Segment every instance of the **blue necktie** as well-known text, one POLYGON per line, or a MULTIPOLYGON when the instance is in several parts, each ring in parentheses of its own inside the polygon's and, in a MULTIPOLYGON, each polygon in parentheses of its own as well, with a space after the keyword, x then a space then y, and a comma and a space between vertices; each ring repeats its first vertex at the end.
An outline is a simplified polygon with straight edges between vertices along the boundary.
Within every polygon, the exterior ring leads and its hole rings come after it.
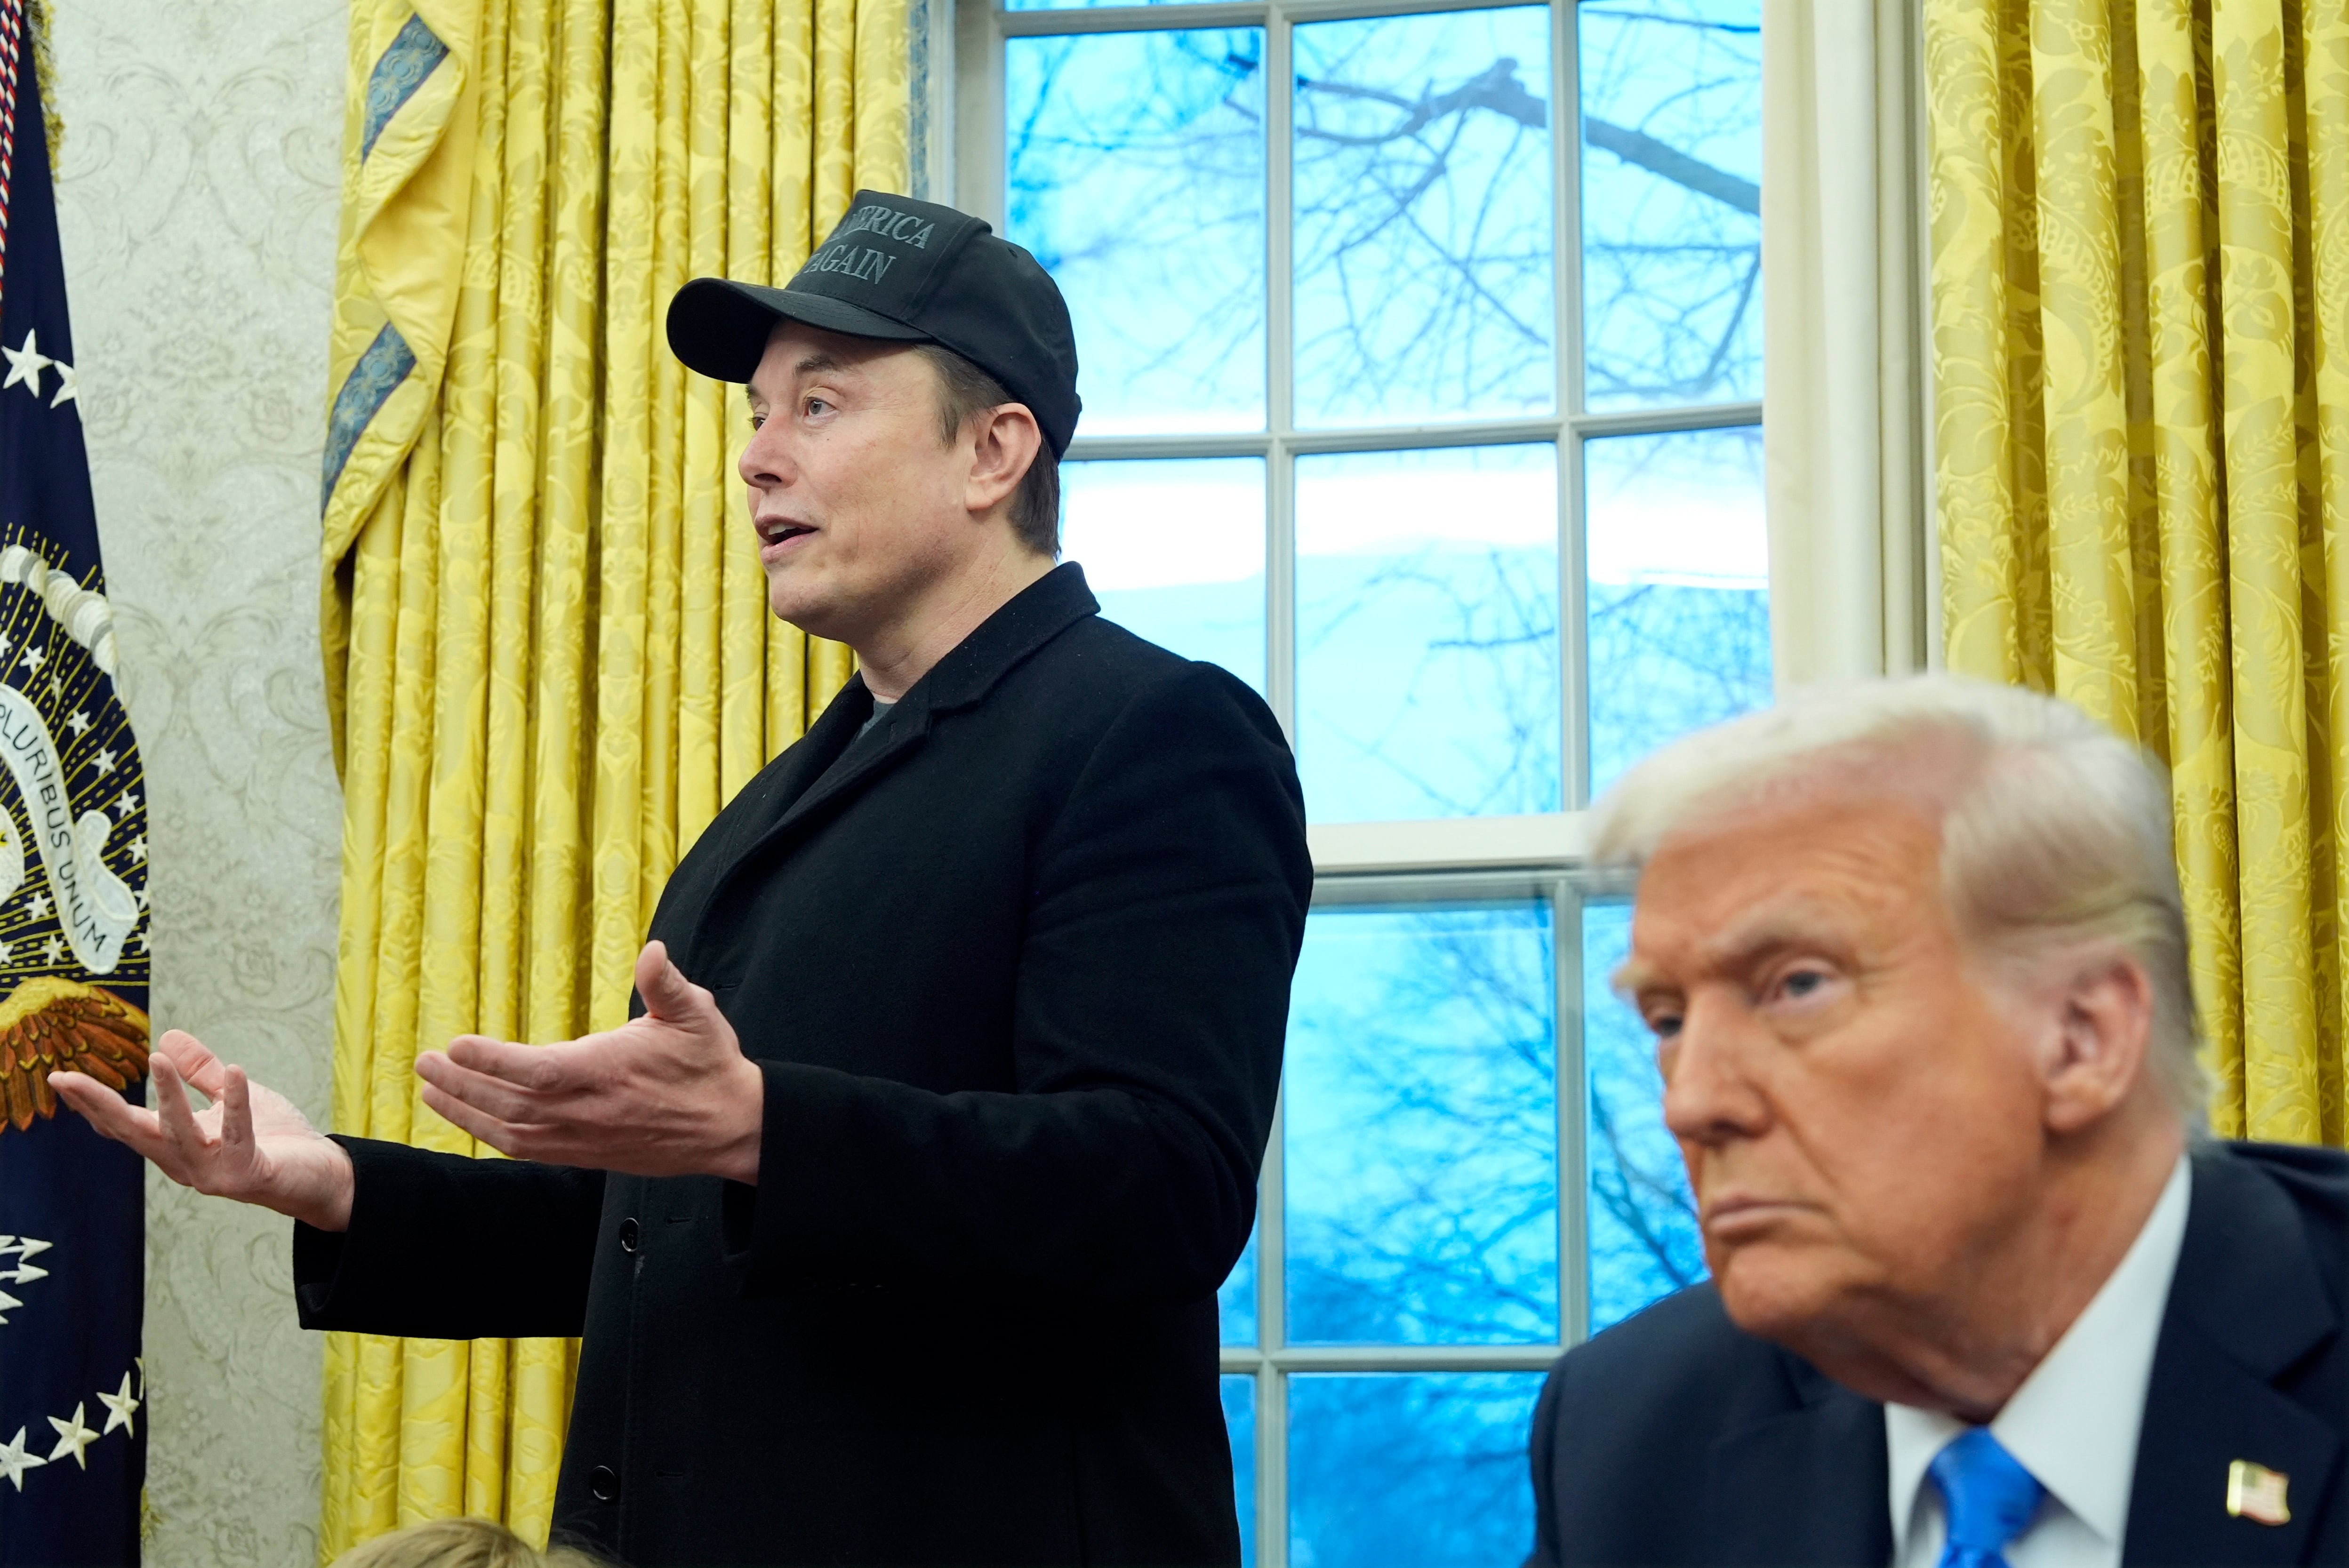
POLYGON ((2045 1491, 2040 1482, 1995 1439, 1987 1428, 1976 1427, 1949 1442, 1931 1461, 1928 1472, 1942 1496, 1948 1524, 1947 1540, 1937 1568, 2009 1568, 2002 1551, 2030 1522, 2045 1491))

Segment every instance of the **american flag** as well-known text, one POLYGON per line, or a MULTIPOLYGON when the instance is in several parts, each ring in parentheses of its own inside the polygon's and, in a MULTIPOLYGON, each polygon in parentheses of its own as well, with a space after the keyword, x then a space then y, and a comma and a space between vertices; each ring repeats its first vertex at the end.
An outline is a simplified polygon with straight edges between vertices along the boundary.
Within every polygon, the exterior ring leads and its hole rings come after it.
POLYGON ((2251 1461, 2238 1460, 2230 1464, 2227 1507, 2230 1514, 2270 1525, 2288 1524, 2291 1517, 2287 1503, 2288 1476, 2251 1461))
POLYGON ((102 573, 38 78, 22 0, 0 0, 0 1568, 77 1568, 138 1563, 148 1421, 141 1352, 144 1175, 138 1160, 57 1103, 45 1083, 51 1067, 86 1066, 141 1099, 149 961, 145 946, 146 817, 140 758, 114 687, 115 640, 102 573), (101 1061, 60 1046, 55 1006, 100 1022, 101 1061))

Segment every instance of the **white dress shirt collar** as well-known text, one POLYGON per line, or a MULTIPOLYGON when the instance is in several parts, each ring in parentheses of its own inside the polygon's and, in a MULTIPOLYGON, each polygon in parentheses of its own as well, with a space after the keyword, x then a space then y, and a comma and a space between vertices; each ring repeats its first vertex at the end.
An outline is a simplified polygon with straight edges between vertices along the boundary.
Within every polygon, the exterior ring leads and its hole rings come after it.
MULTIPOLYGON (((2064 1513, 2066 1536, 2084 1525, 2095 1540, 2048 1556, 2069 1563, 2086 1557, 2116 1564, 2127 1516, 2139 1436, 2155 1351, 2182 1243, 2190 1198, 2190 1162, 2182 1153, 2154 1208, 2127 1253, 2092 1300, 1990 1424, 1995 1439, 2047 1489, 2050 1499, 2017 1546, 2064 1513)), ((1944 1532, 1938 1492, 1923 1496, 1930 1460, 1966 1427, 1948 1414, 1894 1404, 1885 1408, 1895 1564, 1933 1563, 1944 1532)), ((2016 1568, 2042 1553, 2009 1550, 2016 1568)))

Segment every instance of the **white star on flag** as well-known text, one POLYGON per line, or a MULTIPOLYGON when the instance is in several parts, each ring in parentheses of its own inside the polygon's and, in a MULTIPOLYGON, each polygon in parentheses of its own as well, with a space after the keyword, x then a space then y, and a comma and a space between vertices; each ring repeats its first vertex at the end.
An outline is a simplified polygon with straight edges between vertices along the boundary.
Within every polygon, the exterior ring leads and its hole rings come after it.
POLYGON ((57 362, 38 352, 36 332, 28 328, 21 349, 10 350, 0 343, 0 357, 6 360, 10 367, 6 379, 0 381, 0 391, 25 382, 36 398, 41 394, 40 373, 57 362))
POLYGON ((23 1475, 27 1470, 47 1464, 46 1460, 27 1450, 26 1447, 26 1429, 21 1426, 12 1441, 0 1446, 0 1479, 11 1482, 21 1494, 23 1489, 23 1475))
POLYGON ((47 919, 52 912, 52 903, 47 893, 36 892, 28 901, 27 908, 30 918, 37 921, 47 919))
POLYGON ((46 655, 38 646, 28 646, 21 656, 20 662, 32 671, 37 672, 46 662, 46 655))
POLYGON ((148 851, 147 842, 142 835, 136 835, 129 843, 129 848, 133 862, 139 862, 146 861, 148 851))
POLYGON ((116 755, 109 749, 100 749, 91 765, 99 775, 109 775, 114 769, 117 759, 116 755))
POLYGON ((70 1420, 51 1417, 47 1418, 58 1434, 58 1440, 45 1462, 54 1462, 70 1454, 79 1469, 87 1469, 84 1449, 102 1435, 84 1423, 86 1402, 78 1403, 70 1420))
POLYGON ((87 711, 78 711, 66 722, 73 728, 78 738, 85 735, 92 727, 93 721, 87 711))
POLYGON ((101 1435, 110 1433, 119 1427, 135 1435, 134 1415, 142 1402, 133 1395, 131 1373, 126 1372, 118 1394, 98 1393, 96 1398, 109 1411, 101 1435))
POLYGON ((128 816, 133 813, 139 809, 140 802, 138 793, 134 790, 126 790, 114 805, 119 820, 127 820, 128 816))
POLYGON ((42 948, 44 962, 47 966, 54 967, 61 962, 65 952, 64 944, 57 935, 52 932, 43 942, 42 948))
POLYGON ((78 373, 73 366, 58 361, 51 361, 60 378, 60 385, 49 406, 53 408, 60 407, 69 401, 78 401, 78 373))

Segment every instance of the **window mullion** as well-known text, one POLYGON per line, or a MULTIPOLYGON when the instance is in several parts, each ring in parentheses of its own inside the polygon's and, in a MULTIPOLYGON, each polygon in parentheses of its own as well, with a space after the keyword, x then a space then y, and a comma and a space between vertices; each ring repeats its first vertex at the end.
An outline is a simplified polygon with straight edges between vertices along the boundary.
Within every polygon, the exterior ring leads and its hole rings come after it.
POLYGON ((1256 1373, 1256 1443, 1257 1568, 1286 1568, 1288 1554, 1287 1374, 1278 1357, 1287 1341, 1285 1317, 1285 1085, 1277 1100, 1260 1183, 1257 1240, 1257 1340, 1263 1356, 1256 1373))
POLYGON ((1295 510, 1292 396, 1293 387, 1291 130, 1293 80, 1291 26, 1284 9, 1276 4, 1267 16, 1265 43, 1267 295, 1266 300, 1267 396, 1270 443, 1267 462, 1268 637, 1267 687, 1270 704, 1295 746, 1299 733, 1297 707, 1295 510))
POLYGON ((1569 811, 1588 803, 1588 705, 1583 464, 1580 438, 1573 421, 1583 408, 1581 269, 1578 177, 1580 129, 1577 20, 1575 0, 1552 0, 1552 105, 1574 110, 1551 114, 1554 199, 1553 285, 1557 406, 1561 418, 1557 452, 1559 606, 1558 647, 1561 806, 1569 811))
POLYGON ((1583 438, 1570 425, 1560 431, 1557 494, 1560 541, 1559 651, 1560 696, 1563 705, 1560 761, 1565 809, 1571 813, 1588 809, 1590 796, 1587 545, 1587 494, 1583 438))
POLYGON ((1588 1335, 1588 1159, 1587 1148, 1588 1080, 1584 1023, 1583 900, 1568 880, 1561 878, 1552 893, 1556 995, 1555 1065, 1557 1075, 1556 1099, 1557 1120, 1557 1161, 1559 1233, 1559 1330, 1565 1346, 1579 1344, 1588 1335))
POLYGON ((1052 7, 1012 11, 996 10, 999 29, 1007 36, 1055 36, 1126 32, 1155 32, 1183 29, 1212 30, 1264 26, 1268 7, 1259 0, 1237 0, 1234 3, 1185 3, 1177 11, 1160 5, 1090 7, 1052 7))
POLYGON ((1557 313, 1554 340, 1557 350, 1557 407, 1562 416, 1572 417, 1584 413, 1582 277, 1579 209, 1580 130, 1578 13, 1576 0, 1552 0, 1552 104, 1561 109, 1551 116, 1554 203, 1554 258, 1553 294, 1557 313))
POLYGON ((1758 424, 1763 417, 1760 400, 1630 408, 1572 415, 1569 423, 1584 438, 1630 435, 1665 434, 1758 424))
MULTIPOLYGON (((1294 747, 1298 740, 1294 455, 1288 440, 1293 430, 1292 189, 1293 36, 1286 9, 1275 0, 1265 23, 1267 392, 1270 448, 1268 457, 1268 695, 1294 747)), ((1288 1568, 1289 1551, 1288 1375, 1276 1357, 1286 1343, 1285 1085, 1276 1107, 1261 1201, 1257 1276, 1259 1343, 1267 1354, 1257 1381, 1257 1568, 1288 1568)))
POLYGON ((1634 408, 1587 415, 1513 419, 1464 420, 1435 424, 1318 428, 1276 434, 1268 428, 1225 432, 1081 436, 1072 444, 1065 461, 1079 461, 1268 455, 1275 444, 1286 445, 1291 454, 1414 450, 1550 441, 1564 433, 1585 438, 1677 433, 1759 424, 1762 405, 1757 401, 1709 405, 1634 408))
POLYGON ((1257 1373, 1256 1452, 1256 1497, 1257 1519, 1255 1561, 1257 1568, 1287 1568, 1288 1553, 1286 1374, 1268 1359, 1257 1373))

